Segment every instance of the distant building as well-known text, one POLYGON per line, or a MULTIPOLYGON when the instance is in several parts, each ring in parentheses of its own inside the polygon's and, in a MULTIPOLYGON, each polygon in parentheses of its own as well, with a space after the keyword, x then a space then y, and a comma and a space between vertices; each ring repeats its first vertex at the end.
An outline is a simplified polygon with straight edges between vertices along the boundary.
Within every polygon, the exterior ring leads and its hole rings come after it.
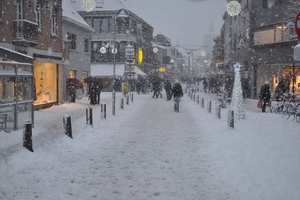
POLYGON ((64 0, 62 6, 63 10, 62 17, 62 31, 63 63, 64 66, 63 71, 63 91, 64 101, 69 101, 70 99, 67 88, 66 81, 67 78, 76 78, 84 84, 84 90, 80 89, 76 89, 76 98, 79 99, 87 93, 87 85, 83 80, 90 75, 91 55, 91 34, 95 30, 89 26, 83 18, 82 18, 69 1, 64 0))

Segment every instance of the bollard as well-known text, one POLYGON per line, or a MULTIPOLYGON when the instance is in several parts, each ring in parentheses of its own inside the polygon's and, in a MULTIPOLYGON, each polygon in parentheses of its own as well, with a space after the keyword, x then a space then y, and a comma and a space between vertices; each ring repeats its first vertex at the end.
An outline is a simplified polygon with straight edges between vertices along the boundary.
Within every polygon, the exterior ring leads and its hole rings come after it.
POLYGON ((204 107, 204 97, 202 97, 202 103, 201 101, 202 107, 203 109, 204 107))
POLYGON ((25 123, 25 125, 23 129, 23 147, 27 148, 29 151, 34 152, 32 146, 32 125, 30 121, 31 120, 26 120, 25 123))
POLYGON ((228 113, 228 125, 229 127, 234 129, 234 111, 233 110, 229 110, 228 113))
POLYGON ((71 138, 73 138, 72 135, 72 130, 71 121, 71 117, 67 114, 65 114, 63 118, 64 133, 71 138))
POLYGON ((217 104, 216 105, 216 117, 219 119, 221 119, 221 105, 217 104))
POLYGON ((133 102, 133 92, 131 95, 131 102, 133 102))
POLYGON ((193 100, 195 103, 196 97, 195 99, 196 94, 194 92, 193 95, 193 100))
POLYGON ((106 103, 102 102, 101 105, 101 118, 104 118, 106 121, 106 103))
POLYGON ((208 106, 208 112, 211 113, 211 105, 212 107, 211 101, 209 101, 208 106))
POLYGON ((121 105, 120 103, 121 109, 124 109, 124 98, 121 98, 121 105))
POLYGON ((201 96, 197 95, 197 103, 200 104, 200 97, 201 96))
POLYGON ((129 95, 127 93, 126 98, 126 104, 129 105, 129 95))
POLYGON ((88 124, 92 126, 93 128, 93 121, 92 112, 92 108, 91 107, 87 107, 86 110, 86 124, 88 124))

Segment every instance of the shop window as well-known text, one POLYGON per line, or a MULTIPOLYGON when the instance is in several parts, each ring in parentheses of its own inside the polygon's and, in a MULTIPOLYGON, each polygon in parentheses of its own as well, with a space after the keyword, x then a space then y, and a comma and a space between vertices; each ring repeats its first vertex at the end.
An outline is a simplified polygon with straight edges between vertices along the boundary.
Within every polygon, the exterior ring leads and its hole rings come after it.
POLYGON ((76 70, 70 70, 69 73, 69 78, 76 78, 76 70))
POLYGON ((34 82, 35 98, 34 105, 38 105, 57 102, 57 86, 58 88, 57 79, 57 65, 53 63, 34 62, 34 82))

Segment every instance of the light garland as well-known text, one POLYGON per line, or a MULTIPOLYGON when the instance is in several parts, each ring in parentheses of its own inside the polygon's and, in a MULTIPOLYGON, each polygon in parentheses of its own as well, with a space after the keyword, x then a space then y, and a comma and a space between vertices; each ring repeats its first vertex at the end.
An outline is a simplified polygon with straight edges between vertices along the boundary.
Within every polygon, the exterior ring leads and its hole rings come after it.
POLYGON ((95 0, 82 0, 81 2, 81 6, 86 12, 90 12, 94 10, 96 8, 96 4, 95 0))
POLYGON ((241 4, 238 2, 236 1, 232 1, 230 2, 226 5, 226 9, 227 13, 231 16, 235 16, 239 14, 241 11, 241 4))

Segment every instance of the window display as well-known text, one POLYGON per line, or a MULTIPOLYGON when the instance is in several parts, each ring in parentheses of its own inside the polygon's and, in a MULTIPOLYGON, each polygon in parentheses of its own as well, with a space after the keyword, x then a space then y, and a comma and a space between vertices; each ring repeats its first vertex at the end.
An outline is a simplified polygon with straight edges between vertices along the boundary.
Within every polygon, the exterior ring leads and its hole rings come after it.
POLYGON ((35 98, 34 105, 38 105, 57 102, 57 65, 52 63, 48 63, 36 62, 34 64, 34 80, 35 98))

